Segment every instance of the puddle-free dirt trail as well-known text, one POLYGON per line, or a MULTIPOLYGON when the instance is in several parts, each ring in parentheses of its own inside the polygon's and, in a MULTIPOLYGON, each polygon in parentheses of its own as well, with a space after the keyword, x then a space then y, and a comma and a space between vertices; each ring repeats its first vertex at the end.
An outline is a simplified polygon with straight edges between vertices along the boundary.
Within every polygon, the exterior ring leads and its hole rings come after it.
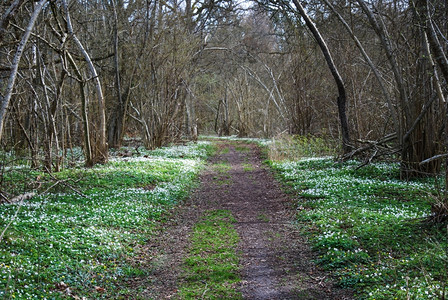
POLYGON ((174 296, 181 269, 182 258, 188 245, 188 234, 191 228, 202 212, 212 209, 229 209, 237 221, 235 225, 241 241, 238 249, 241 254, 242 281, 240 289, 245 299, 353 299, 348 291, 336 288, 326 275, 311 262, 313 255, 299 231, 293 224, 295 210, 291 201, 282 191, 279 185, 274 179, 267 166, 263 165, 258 148, 253 144, 219 143, 220 151, 211 161, 201 176, 201 184, 167 232, 161 234, 161 238, 157 245, 152 248, 159 253, 164 253, 162 262, 151 278, 151 285, 146 292, 157 299, 170 298, 174 296))
POLYGON ((243 281, 241 290, 245 299, 350 299, 350 295, 345 291, 335 288, 322 272, 317 269, 310 261, 313 257, 304 239, 300 234, 297 227, 293 225, 295 211, 289 198, 284 193, 267 168, 261 161, 259 150, 256 146, 248 144, 239 145, 222 145, 226 150, 214 159, 218 162, 227 163, 231 165, 227 173, 228 181, 220 181, 219 174, 203 182, 201 196, 214 199, 211 204, 214 208, 229 209, 237 220, 236 227, 241 239, 240 245, 243 281))

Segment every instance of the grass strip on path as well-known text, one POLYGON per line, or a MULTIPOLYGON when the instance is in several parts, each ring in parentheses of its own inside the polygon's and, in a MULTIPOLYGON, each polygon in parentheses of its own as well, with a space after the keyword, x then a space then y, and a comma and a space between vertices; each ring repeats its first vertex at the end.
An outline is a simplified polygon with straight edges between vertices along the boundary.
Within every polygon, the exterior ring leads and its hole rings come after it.
POLYGON ((236 221, 228 210, 212 210, 206 212, 200 221, 194 226, 193 231, 190 249, 188 255, 185 259, 185 281, 179 289, 179 298, 184 299, 242 299, 241 293, 237 291, 237 285, 240 281, 239 268, 238 266, 239 260, 236 250, 239 238, 233 224, 236 221))
MULTIPOLYGON (((52 175, 57 179, 69 183, 86 197, 60 185, 23 203, 6 204, 0 205, 0 232, 10 223, 0 244, 0 299, 51 299, 72 298, 107 299, 125 297, 128 293, 122 281, 145 275, 146 270, 127 263, 135 254, 134 248, 145 243, 150 237, 155 223, 161 221, 166 213, 188 195, 190 189, 195 185, 197 176, 203 165, 203 160, 211 150, 211 144, 204 142, 196 144, 159 149, 155 151, 140 150, 131 157, 112 157, 109 163, 88 169, 83 167, 66 169, 52 175)), ((40 177, 45 178, 46 174, 41 173, 40 177)), ((13 177, 4 179, 14 181, 13 177)))

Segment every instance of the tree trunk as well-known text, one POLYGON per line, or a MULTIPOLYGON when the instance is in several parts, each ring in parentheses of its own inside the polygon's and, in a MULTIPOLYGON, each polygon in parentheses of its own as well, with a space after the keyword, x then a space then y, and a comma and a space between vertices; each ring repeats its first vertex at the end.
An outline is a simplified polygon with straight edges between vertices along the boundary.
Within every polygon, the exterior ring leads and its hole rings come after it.
POLYGON ((1 43, 9 25, 10 20, 12 19, 14 15, 25 1, 26 0, 15 0, 8 8, 3 15, 0 20, 0 45, 1 43))
POLYGON ((433 22, 429 14, 428 9, 428 0, 416 0, 414 5, 419 18, 420 24, 426 32, 429 43, 435 59, 437 63, 441 70, 446 82, 448 82, 448 60, 444 50, 438 38, 434 28, 433 22))
POLYGON ((11 70, 5 92, 3 97, 0 95, 0 141, 2 137, 6 111, 9 105, 11 98, 17 75, 19 63, 20 61, 26 45, 33 29, 36 21, 44 5, 46 4, 47 0, 41 0, 36 4, 24 34, 18 46, 11 65, 11 70))
POLYGON ((119 148, 121 145, 127 110, 127 105, 123 96, 121 85, 120 71, 119 64, 119 53, 118 20, 117 11, 116 7, 115 0, 111 0, 114 20, 113 47, 114 49, 114 58, 115 80, 116 93, 117 99, 117 105, 112 113, 112 117, 109 121, 108 140, 109 146, 113 148, 119 148))
POLYGON ((323 0, 326 4, 337 17, 346 29, 350 36, 351 36, 362 55, 367 62, 379 84, 381 88, 382 93, 387 102, 388 106, 394 126, 396 132, 399 133, 400 131, 400 124, 396 110, 392 102, 390 95, 379 71, 376 67, 373 62, 370 58, 359 40, 354 33, 351 28, 345 20, 336 10, 332 4, 327 0, 323 0))
POLYGON ((70 15, 67 3, 67 0, 62 0, 62 2, 65 12, 68 32, 80 50, 88 66, 93 80, 95 84, 98 104, 99 124, 98 132, 94 133, 98 135, 95 145, 95 150, 93 153, 93 163, 103 163, 107 162, 108 158, 108 146, 106 140, 106 126, 105 107, 103 94, 100 80, 94 65, 88 53, 80 41, 75 34, 72 27, 70 15))
POLYGON ((52 172, 54 164, 54 169, 56 172, 60 171, 59 157, 60 153, 58 134, 56 126, 56 122, 55 115, 57 108, 57 99, 53 100, 53 103, 51 103, 47 90, 48 89, 47 85, 45 81, 45 67, 44 62, 39 58, 37 63, 38 71, 38 77, 42 86, 43 90, 43 94, 45 99, 47 131, 47 141, 46 146, 47 150, 45 154, 46 156, 45 161, 45 165, 48 171, 52 172), (53 143, 54 145, 55 149, 54 151, 57 159, 53 162, 53 143))
POLYGON ((314 23, 305 11, 301 3, 297 0, 293 0, 294 3, 300 15, 301 15, 310 31, 311 31, 319 46, 325 58, 327 64, 334 79, 338 89, 339 94, 337 98, 337 103, 340 122, 342 138, 342 145, 344 154, 350 152, 350 138, 348 122, 346 112, 346 92, 344 83, 335 65, 329 49, 319 31, 314 23))
POLYGON ((223 101, 223 106, 224 112, 223 110, 224 116, 223 123, 222 127, 223 127, 222 131, 222 135, 226 136, 230 136, 230 132, 229 115, 229 107, 227 91, 227 84, 225 88, 225 93, 223 101))
MULTIPOLYGON (((357 0, 362 9, 366 14, 371 25, 377 34, 386 53, 386 55, 391 66, 400 96, 400 102, 401 108, 404 112, 405 118, 409 120, 410 116, 408 98, 404 82, 403 77, 398 64, 396 60, 392 46, 386 30, 382 22, 378 22, 370 8, 367 6, 363 0, 357 0)), ((399 138, 402 139, 403 137, 403 132, 398 132, 399 138)), ((405 141, 401 141, 402 145, 405 141)))
POLYGON ((419 163, 428 158, 439 154, 442 143, 438 134, 437 121, 444 100, 436 70, 433 62, 431 50, 435 55, 435 60, 442 59, 440 66, 443 74, 443 58, 444 54, 436 44, 432 44, 430 36, 436 37, 433 30, 430 19, 427 13, 427 0, 417 0, 414 4, 415 14, 421 26, 417 28, 421 37, 421 43, 419 59, 417 62, 416 83, 416 91, 413 95, 413 104, 407 108, 406 118, 403 122, 408 125, 406 127, 406 132, 402 134, 402 152, 401 175, 404 178, 419 177, 438 174, 440 171, 440 160, 435 160, 425 164, 419 163), (437 98, 440 98, 439 104, 433 104, 437 98), (427 44, 431 45, 431 49, 427 44))
POLYGON ((87 108, 87 100, 85 94, 84 79, 83 81, 82 75, 79 69, 71 55, 67 52, 67 57, 70 63, 74 69, 79 83, 79 87, 81 98, 81 111, 82 121, 84 132, 84 140, 85 162, 86 166, 90 167, 94 165, 92 150, 90 134, 90 127, 87 108))
MULTIPOLYGON (((437 63, 440 68, 445 81, 448 82, 448 61, 441 43, 440 42, 437 37, 431 17, 428 10, 428 0, 416 0, 414 3, 415 11, 419 20, 420 25, 426 33, 427 40, 426 44, 427 52, 433 51, 437 63)), ((448 148, 448 107, 446 103, 440 86, 440 82, 435 67, 433 66, 435 81, 436 79, 436 88, 440 102, 445 103, 445 112, 444 119, 445 129, 444 127, 445 135, 444 146, 446 152, 448 148)), ((448 199, 447 195, 448 185, 448 157, 445 160, 445 205, 447 205, 448 199)), ((448 3, 446 1, 445 6, 446 15, 448 15, 448 3)), ((448 31, 448 21, 447 24, 446 22, 448 31)))
POLYGON ((400 96, 401 115, 400 122, 400 131, 397 132, 399 141, 402 150, 401 157, 401 177, 408 177, 408 157, 414 155, 407 152, 412 151, 412 142, 405 138, 405 133, 407 126, 411 119, 411 111, 409 105, 409 100, 407 95, 403 77, 395 57, 394 54, 391 43, 386 30, 382 22, 378 22, 370 8, 365 3, 363 0, 357 0, 362 9, 366 14, 371 25, 377 34, 386 53, 387 58, 392 68, 396 85, 400 96))

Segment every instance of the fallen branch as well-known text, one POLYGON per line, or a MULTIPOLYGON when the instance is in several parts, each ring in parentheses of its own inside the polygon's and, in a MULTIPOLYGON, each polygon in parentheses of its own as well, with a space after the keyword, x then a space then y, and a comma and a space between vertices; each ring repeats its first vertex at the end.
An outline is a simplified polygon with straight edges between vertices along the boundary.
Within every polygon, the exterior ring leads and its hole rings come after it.
POLYGON ((49 188, 44 192, 46 192, 55 186, 59 184, 61 184, 69 188, 79 195, 85 198, 89 199, 89 197, 78 190, 64 180, 60 180, 53 176, 46 166, 45 168, 48 174, 51 178, 53 180, 57 182, 54 184, 49 188))
POLYGON ((444 153, 446 154, 442 154, 436 155, 430 158, 424 160, 419 163, 419 165, 422 165, 433 161, 439 159, 443 158, 448 157, 448 153, 444 153))
POLYGON ((375 147, 375 150, 373 154, 361 164, 355 168, 357 169, 355 170, 358 170, 363 167, 371 163, 374 158, 375 158, 378 153, 378 149, 379 148, 375 147))
MULTIPOLYGON (((350 152, 342 157, 342 160, 347 160, 351 159, 355 156, 370 150, 374 148, 376 149, 379 147, 381 147, 381 145, 396 139, 397 136, 396 133, 392 133, 388 135, 377 141, 361 141, 359 142, 366 143, 367 143, 367 145, 354 150, 350 152)), ((369 160, 371 161, 374 157, 371 157, 369 160)), ((376 155, 378 151, 376 150, 375 152, 375 156, 376 155)), ((395 151, 392 152, 395 153, 395 151)))
MULTIPOLYGON (((0 191, 0 198, 2 198, 4 202, 8 202, 9 204, 10 201, 7 196, 4 195, 2 191, 0 191)), ((1 204, 1 200, 0 202, 1 204)))
POLYGON ((320 286, 324 286, 323 283, 326 278, 326 276, 320 277, 318 277, 308 276, 312 279, 316 281, 317 281, 320 286))
POLYGON ((31 193, 27 193, 14 197, 7 202, 12 203, 22 202, 26 200, 28 200, 34 197, 37 194, 34 192, 29 192, 31 193))
POLYGON ((45 190, 42 194, 45 194, 50 190, 56 186, 62 183, 64 180, 59 180, 53 184, 45 190))

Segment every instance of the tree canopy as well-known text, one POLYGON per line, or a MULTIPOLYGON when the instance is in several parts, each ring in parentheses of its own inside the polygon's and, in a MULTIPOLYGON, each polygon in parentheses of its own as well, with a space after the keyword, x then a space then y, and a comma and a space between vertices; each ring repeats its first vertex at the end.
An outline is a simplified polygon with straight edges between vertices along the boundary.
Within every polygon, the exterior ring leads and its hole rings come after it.
POLYGON ((2 76, 0 118, 0 135, 3 148, 29 153, 35 165, 43 164, 48 170, 58 169, 65 149, 82 145, 87 166, 107 161, 108 148, 118 148, 125 138, 141 138, 147 148, 155 148, 177 140, 195 140, 200 133, 208 134, 269 137, 284 133, 319 136, 340 141, 345 159, 362 154, 368 161, 378 157, 393 156, 401 158, 403 177, 424 176, 438 172, 445 152, 448 63, 446 56, 448 28, 448 4, 441 0, 352 0, 275 1, 265 0, 248 2, 220 1, 100 0, 96 1, 66 0, 35 1, 9 0, 0 5, 0 71, 2 76))

